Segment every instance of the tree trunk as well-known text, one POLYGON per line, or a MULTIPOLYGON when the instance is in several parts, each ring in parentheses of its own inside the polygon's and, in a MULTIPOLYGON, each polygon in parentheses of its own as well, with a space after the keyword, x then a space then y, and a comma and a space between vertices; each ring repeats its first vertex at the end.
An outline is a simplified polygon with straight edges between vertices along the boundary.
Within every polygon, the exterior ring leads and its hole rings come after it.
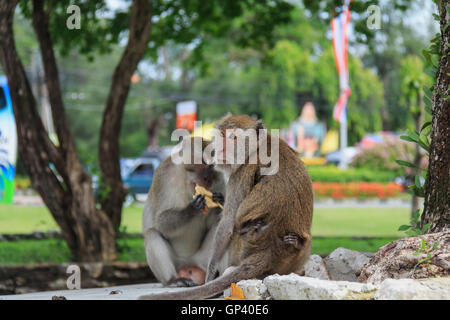
POLYGON ((100 167, 105 185, 110 189, 102 203, 102 208, 108 215, 112 222, 115 229, 120 227, 122 206, 126 193, 122 183, 119 158, 119 137, 121 126, 121 122, 127 97, 129 92, 131 81, 131 77, 135 71, 146 50, 151 31, 151 1, 147 0, 134 0, 131 7, 129 26, 129 38, 124 52, 114 72, 109 94, 105 109, 101 128, 99 148, 99 159, 100 167))
MULTIPOLYGON (((418 91, 417 100, 417 104, 418 110, 412 114, 413 116, 415 124, 415 131, 419 133, 424 122, 424 111, 425 113, 422 94, 421 91, 422 91, 421 87, 418 91)), ((413 172, 412 176, 414 181, 415 175, 419 175, 421 172, 420 167, 422 156, 422 151, 421 147, 417 144, 415 144, 415 153, 413 163, 417 168, 413 168, 413 172)), ((419 209, 419 197, 413 193, 411 203, 411 217, 413 217, 414 212, 419 209)))
POLYGON ((155 119, 145 119, 147 138, 147 149, 151 150, 153 149, 157 149, 159 145, 158 142, 158 133, 164 121, 164 117, 163 115, 155 119))
POLYGON ((421 221, 423 225, 429 223, 431 224, 428 232, 437 232, 450 227, 450 118, 450 92, 449 88, 450 82, 450 63, 448 59, 450 52, 449 44, 450 36, 450 28, 446 27, 450 20, 450 13, 447 12, 448 0, 440 1, 439 7, 441 36, 441 49, 437 77, 434 91, 433 102, 431 140, 429 161, 428 176, 425 186, 425 206, 421 221))
POLYGON ((9 82, 11 96, 17 129, 20 155, 34 187, 39 193, 59 226, 75 260, 80 261, 91 261, 112 260, 116 259, 115 231, 110 220, 104 212, 97 210, 90 177, 85 173, 75 151, 74 140, 69 128, 59 85, 58 72, 48 27, 48 13, 45 13, 43 1, 33 0, 33 23, 40 45, 42 57, 44 63, 45 81, 49 95, 54 123, 59 141, 58 148, 51 142, 40 118, 32 92, 21 61, 17 53, 13 36, 13 16, 18 1, 0 0, 0 57, 9 82), (51 169, 53 164, 56 170, 51 169))

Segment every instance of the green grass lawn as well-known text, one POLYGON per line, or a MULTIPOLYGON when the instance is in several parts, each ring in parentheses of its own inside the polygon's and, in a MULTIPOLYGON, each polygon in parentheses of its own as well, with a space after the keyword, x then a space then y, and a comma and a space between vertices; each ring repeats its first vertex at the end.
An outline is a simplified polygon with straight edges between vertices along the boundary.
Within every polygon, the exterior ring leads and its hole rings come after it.
MULTIPOLYGON (((312 232, 314 236, 331 236, 335 237, 354 236, 383 237, 399 237, 403 235, 402 233, 397 231, 398 227, 403 224, 407 224, 409 220, 409 209, 405 208, 317 208, 314 212, 312 232)), ((26 206, 0 205, 0 234, 5 233, 29 233, 35 231, 45 231, 58 228, 47 208, 43 206, 26 206)), ((122 221, 122 228, 126 226, 126 231, 130 233, 140 233, 142 230, 141 221, 143 206, 130 206, 124 210, 122 221)))
MULTIPOLYGON (((386 208, 319 208, 314 211, 312 253, 319 254, 328 254, 338 247, 342 247, 362 251, 377 251, 379 247, 404 235, 396 230, 400 225, 408 223, 409 217, 409 210, 405 208, 400 209, 386 208), (372 237, 369 239, 360 239, 356 237, 372 237)), ((71 260, 70 253, 65 242, 59 239, 49 239, 47 240, 28 240, 8 242, 0 242, 0 265, 15 265, 46 262, 53 263, 59 263, 71 260)), ((24 206, 0 205, 0 233, 29 233, 33 231, 45 231, 58 228, 47 209, 42 206, 24 206)), ((123 238, 118 240, 119 260, 124 261, 145 261, 143 238, 123 238)), ((124 210, 122 222, 122 228, 126 228, 127 233, 140 233, 142 229, 141 224, 143 206, 132 206, 124 210)))
MULTIPOLYGON (((65 242, 60 239, 47 239, 45 240, 27 240, 4 242, 0 242, 0 265, 20 265, 38 263, 60 263, 72 261, 69 250, 65 242)), ((349 237, 327 237, 313 239, 312 248, 312 254, 327 254, 339 247, 343 247, 354 250, 370 252, 375 252, 382 246, 397 239, 397 237, 372 238, 362 240, 349 237)), ((119 261, 146 261, 143 242, 143 238, 132 238, 128 239, 118 239, 119 261)))

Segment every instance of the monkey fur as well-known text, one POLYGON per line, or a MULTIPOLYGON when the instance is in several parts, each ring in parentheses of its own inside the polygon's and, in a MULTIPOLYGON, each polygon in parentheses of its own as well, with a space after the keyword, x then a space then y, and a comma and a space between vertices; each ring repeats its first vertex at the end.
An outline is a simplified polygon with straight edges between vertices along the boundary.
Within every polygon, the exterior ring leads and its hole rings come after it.
MULTIPOLYGON (((218 225, 214 241, 214 250, 208 265, 206 284, 177 292, 141 296, 140 299, 164 300, 183 299, 202 299, 214 296, 222 292, 234 282, 246 279, 256 278, 261 279, 271 274, 288 274, 294 272, 298 273, 309 257, 311 244, 311 228, 313 209, 313 192, 312 183, 298 154, 283 141, 279 139, 279 168, 277 173, 272 175, 260 175, 261 161, 254 164, 231 165, 227 164, 216 165, 218 169, 224 172, 228 179, 226 189, 226 197, 221 219, 218 225), (219 261, 228 250, 228 266, 232 266, 216 279, 219 269, 219 261)), ((225 135, 225 129, 263 129, 262 123, 246 115, 228 117, 218 124, 218 129, 225 135)), ((267 143, 270 144, 270 135, 267 135, 267 143)))
MULTIPOLYGON (((220 208, 210 209, 206 214, 202 214, 206 204, 204 196, 199 195, 193 199, 195 185, 198 184, 212 191, 216 201, 223 203, 223 195, 225 191, 225 186, 222 173, 215 171, 213 166, 204 163, 198 164, 175 164, 170 157, 162 162, 155 172, 152 184, 143 213, 143 228, 147 261, 156 278, 165 285, 176 286, 196 286, 199 281, 194 281, 194 277, 184 277, 188 272, 182 272, 186 266, 196 266, 201 269, 206 270, 212 247, 214 234, 219 220, 220 208)), ((197 138, 192 138, 191 141, 197 140, 204 148, 210 142, 197 138)))

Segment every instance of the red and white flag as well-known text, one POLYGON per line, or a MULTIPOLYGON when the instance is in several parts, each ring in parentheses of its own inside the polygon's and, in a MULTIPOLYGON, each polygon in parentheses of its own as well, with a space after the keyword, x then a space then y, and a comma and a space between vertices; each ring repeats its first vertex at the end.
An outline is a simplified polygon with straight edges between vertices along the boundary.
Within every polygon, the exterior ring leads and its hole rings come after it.
POLYGON ((346 0, 341 13, 335 18, 331 19, 332 42, 335 60, 339 77, 340 92, 340 96, 334 108, 333 116, 336 121, 342 122, 346 117, 346 108, 348 97, 350 96, 351 92, 349 85, 349 77, 347 55, 348 33, 348 27, 350 20, 350 10, 349 8, 350 0, 346 0))

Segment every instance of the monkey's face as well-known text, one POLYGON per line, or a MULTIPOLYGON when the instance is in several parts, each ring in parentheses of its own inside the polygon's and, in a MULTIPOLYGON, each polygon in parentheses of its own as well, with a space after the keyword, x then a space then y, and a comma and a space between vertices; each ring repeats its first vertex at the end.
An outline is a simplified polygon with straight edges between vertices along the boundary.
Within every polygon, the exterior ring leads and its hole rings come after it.
POLYGON ((215 150, 214 148, 216 160, 218 160, 218 162, 222 162, 227 164, 231 164, 232 160, 235 158, 236 148, 237 136, 232 129, 221 129, 220 132, 220 136, 215 142, 215 150))
POLYGON ((219 139, 215 141, 215 156, 216 164, 223 165, 230 165, 234 167, 244 164, 255 163, 257 162, 256 157, 256 152, 258 149, 258 133, 254 128, 248 129, 234 128, 236 129, 231 129, 221 130, 221 135, 219 139))
POLYGON ((215 166, 222 171, 224 170, 235 169, 243 164, 257 164, 257 152, 259 144, 258 137, 259 130, 264 128, 261 121, 258 121, 246 115, 240 115, 238 116, 231 116, 221 121, 217 126, 217 131, 218 135, 214 137, 215 166))
POLYGON ((198 184, 208 189, 212 184, 216 176, 216 172, 211 164, 194 164, 192 165, 185 165, 187 176, 188 181, 194 185, 198 184))

